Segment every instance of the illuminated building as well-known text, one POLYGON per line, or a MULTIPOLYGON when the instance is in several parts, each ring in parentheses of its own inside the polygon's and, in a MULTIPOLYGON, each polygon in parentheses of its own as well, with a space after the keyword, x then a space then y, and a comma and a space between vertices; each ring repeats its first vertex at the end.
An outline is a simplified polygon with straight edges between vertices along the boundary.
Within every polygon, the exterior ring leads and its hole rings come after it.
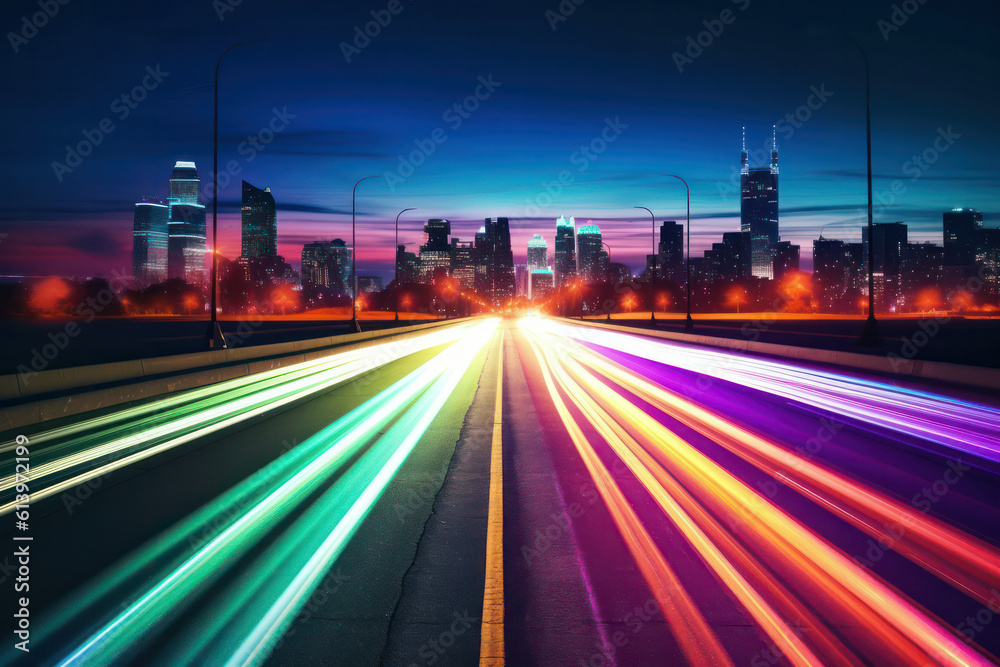
POLYGON ((938 287, 942 276, 944 251, 943 247, 929 243, 922 243, 916 244, 908 243, 902 247, 900 266, 900 283, 901 297, 900 304, 904 312, 914 312, 921 309, 917 302, 920 292, 925 289, 938 287))
POLYGON ((548 267, 548 261, 547 244, 541 234, 536 234, 527 242, 527 258, 526 265, 529 271, 533 269, 544 269, 548 267))
POLYGON ((814 292, 820 313, 844 312, 849 309, 846 300, 849 273, 848 256, 844 241, 840 240, 826 239, 822 236, 813 242, 813 280, 814 292))
MULTIPOLYGON (((875 223, 873 229, 873 237, 874 245, 873 262, 876 287, 875 299, 877 308, 884 311, 896 312, 901 296, 901 261, 904 248, 907 244, 907 225, 901 222, 875 223)), ((866 259, 867 257, 867 242, 868 236, 865 232, 861 237, 866 259)))
POLYGON ((981 212, 971 209, 957 208, 943 213, 943 232, 944 266, 968 266, 974 264, 976 252, 976 240, 978 232, 983 229, 983 218, 981 212))
POLYGON ((577 257, 578 273, 585 282, 598 282, 604 280, 607 267, 607 254, 603 249, 602 234, 598 226, 593 224, 582 225, 578 231, 577 238, 577 257))
POLYGON ((304 245, 302 252, 302 263, 301 278, 303 290, 320 290, 332 295, 345 296, 352 296, 351 283, 351 266, 352 250, 346 247, 346 243, 338 238, 330 242, 318 241, 304 245))
POLYGON ((269 188, 259 189, 243 180, 242 185, 242 207, 241 211, 242 229, 241 245, 243 257, 254 259, 269 258, 277 255, 277 229, 275 201, 269 188))
POLYGON ((201 286, 207 284, 205 255, 207 250, 206 237, 206 214, 205 207, 198 204, 200 181, 195 163, 187 161, 176 161, 169 183, 168 205, 169 209, 168 232, 168 277, 184 279, 188 284, 201 286))
POLYGON ((419 247, 420 273, 419 282, 426 284, 431 284, 450 275, 451 265, 451 248, 448 238, 450 231, 450 221, 442 219, 431 219, 424 225, 425 243, 419 247))
POLYGON ((451 244, 451 275, 461 290, 473 290, 475 286, 476 270, 474 259, 475 250, 473 242, 462 242, 457 238, 453 238, 451 244))
POLYGON ((760 278, 773 278, 775 244, 779 241, 778 200, 778 170, 776 142, 772 144, 770 167, 749 167, 744 135, 743 149, 741 155, 741 231, 750 233, 750 262, 752 276, 760 278))
POLYGON ((486 266, 485 287, 484 293, 492 304, 500 305, 515 296, 516 290, 513 257, 510 239, 509 222, 507 218, 501 217, 494 220, 487 218, 484 223, 485 235, 486 266))
POLYGON ((168 278, 182 278, 187 284, 202 286, 207 284, 205 255, 207 250, 206 243, 206 211, 204 206, 197 204, 188 204, 176 203, 170 206, 170 219, 168 223, 168 278))
POLYGON ((561 287, 566 282, 576 275, 577 266, 576 261, 575 226, 575 221, 573 217, 567 219, 561 216, 557 220, 555 244, 555 256, 554 260, 555 266, 555 282, 556 288, 561 287))
POLYGON ((529 278, 529 290, 532 300, 537 301, 543 300, 552 295, 555 289, 554 282, 554 275, 552 271, 547 269, 534 269, 530 271, 529 278))
POLYGON ((665 221, 661 224, 657 252, 656 276, 668 279, 680 284, 687 280, 684 271, 684 226, 676 221, 665 221))
POLYGON ((404 244, 397 247, 396 260, 396 267, 399 284, 416 283, 419 277, 419 259, 415 253, 406 252, 404 244))
POLYGON ((775 245, 774 272, 774 280, 781 280, 788 272, 799 270, 800 262, 800 246, 794 245, 787 241, 780 241, 775 245))
POLYGON ((168 228, 169 208, 162 204, 150 202, 135 203, 133 217, 133 236, 132 275, 140 286, 146 286, 164 281, 167 277, 168 228))

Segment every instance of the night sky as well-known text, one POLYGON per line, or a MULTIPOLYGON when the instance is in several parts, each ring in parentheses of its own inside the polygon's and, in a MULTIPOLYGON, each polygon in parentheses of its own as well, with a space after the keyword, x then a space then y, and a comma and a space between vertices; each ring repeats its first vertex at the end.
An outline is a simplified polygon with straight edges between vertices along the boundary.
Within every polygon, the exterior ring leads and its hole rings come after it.
POLYGON ((616 260, 638 267, 649 248, 649 217, 632 206, 649 206, 659 219, 684 219, 684 188, 661 173, 679 173, 691 182, 694 253, 739 227, 738 169, 743 125, 752 164, 765 164, 774 124, 779 122, 781 237, 802 245, 803 269, 811 269, 812 241, 826 225, 826 236, 857 241, 865 203, 864 64, 852 40, 864 46, 871 60, 875 189, 890 205, 876 207, 876 221, 905 221, 913 239, 940 242, 941 211, 960 206, 981 209, 989 227, 1000 223, 1000 147, 996 2, 909 1, 894 12, 892 2, 783 2, 728 0, 689 3, 584 1, 578 5, 556 0, 480 3, 397 0, 345 3, 249 0, 119 3, 70 0, 29 39, 14 38, 39 2, 19 0, 3 5, 6 144, 0 162, 3 202, 0 224, 0 274, 84 276, 130 270, 132 204, 145 196, 165 198, 174 161, 195 160, 204 184, 210 180, 212 149, 212 74, 218 54, 235 41, 264 40, 230 52, 221 70, 220 171, 232 160, 241 171, 220 192, 220 248, 230 258, 238 254, 240 179, 271 189, 278 204, 279 252, 297 267, 303 242, 350 236, 351 186, 362 176, 379 175, 359 187, 359 272, 391 270, 392 222, 402 207, 420 208, 404 216, 400 242, 419 243, 422 220, 444 217, 453 221, 453 234, 469 241, 485 217, 510 217, 516 262, 523 262, 527 238, 541 231, 552 248, 555 220, 560 214, 599 224, 616 260), (56 174, 52 162, 67 163, 66 146, 85 141, 84 130, 101 140, 73 171, 56 174), (364 48, 343 53, 375 11, 392 18, 364 48), (435 148, 410 175, 399 159, 419 150, 417 143, 435 148), (145 81, 150 89, 133 110, 119 99, 145 81), (241 143, 269 126, 281 129, 257 149, 241 143), (700 34, 704 47, 678 66, 678 58, 700 34), (475 111, 454 111, 479 88, 475 111), (107 117, 114 131, 96 130, 107 117))

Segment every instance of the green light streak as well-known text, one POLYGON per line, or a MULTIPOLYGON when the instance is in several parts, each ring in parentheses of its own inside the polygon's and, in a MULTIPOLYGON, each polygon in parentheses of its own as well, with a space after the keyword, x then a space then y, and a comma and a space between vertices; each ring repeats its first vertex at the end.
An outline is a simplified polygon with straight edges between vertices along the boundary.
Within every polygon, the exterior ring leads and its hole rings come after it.
MULTIPOLYGON (((285 589, 279 603, 271 604, 265 621, 250 629, 240 648, 248 658, 260 655, 272 643, 277 630, 287 625, 296 614, 274 604, 301 604, 316 585, 323 569, 335 560, 449 396, 469 364, 497 326, 492 319, 476 326, 461 341, 230 491, 130 559, 124 569, 114 573, 63 608, 47 635, 87 613, 88 603, 117 594, 158 560, 169 559, 168 569, 160 567, 159 583, 146 591, 138 600, 91 636, 61 663, 67 665, 104 664, 120 658, 151 640, 281 522, 325 484, 394 418, 397 423, 334 482, 331 488, 292 525, 302 539, 318 535, 312 515, 332 512, 340 516, 337 527, 304 565, 314 568, 309 575, 302 569, 292 584, 292 598, 285 589), (196 552, 177 559, 184 542, 216 518, 220 511, 228 515, 220 531, 196 552), (416 400, 416 404, 400 417, 400 412, 416 400)), ((257 567, 257 587, 248 587, 241 597, 274 585, 274 577, 257 567)), ((277 546, 301 554, 302 541, 285 536, 277 546)), ((197 636, 207 636, 200 625, 197 636)), ((223 624, 222 615, 212 625, 223 624)))
MULTIPOLYGON (((118 469, 273 410, 361 375, 402 355, 390 353, 397 344, 390 342, 291 367, 225 382, 198 390, 91 420, 78 426, 65 427, 32 436, 33 445, 86 430, 98 430, 95 434, 32 452, 32 497, 36 502, 118 469), (129 422, 128 417, 143 417, 129 422)), ((452 342, 466 333, 471 325, 464 324, 409 339, 405 354, 452 342)), ((0 493, 8 499, 0 508, 0 515, 14 511, 15 475, 0 477, 0 493)))

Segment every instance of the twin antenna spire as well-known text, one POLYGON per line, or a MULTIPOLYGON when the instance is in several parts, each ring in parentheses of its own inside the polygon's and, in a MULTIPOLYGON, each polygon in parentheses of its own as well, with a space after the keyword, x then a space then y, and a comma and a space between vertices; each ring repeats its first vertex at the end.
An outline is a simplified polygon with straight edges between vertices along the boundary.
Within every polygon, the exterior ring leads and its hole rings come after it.
MULTIPOLYGON (((744 125, 742 128, 742 134, 741 173, 748 173, 749 166, 748 163, 748 155, 746 147, 746 129, 744 125)), ((777 173, 777 153, 776 130, 776 123, 772 128, 771 169, 773 173, 777 173)))

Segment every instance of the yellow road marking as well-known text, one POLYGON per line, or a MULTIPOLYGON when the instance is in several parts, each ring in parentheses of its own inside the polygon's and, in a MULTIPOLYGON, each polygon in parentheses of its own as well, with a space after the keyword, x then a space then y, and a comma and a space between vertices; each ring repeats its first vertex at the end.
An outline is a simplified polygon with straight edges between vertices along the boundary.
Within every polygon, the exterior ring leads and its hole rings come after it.
POLYGON ((480 667, 505 665, 504 638, 504 589, 503 566, 503 491, 502 428, 502 390, 504 329, 501 330, 497 370, 495 409, 492 436, 490 482, 486 553, 486 570, 481 634, 480 667))

